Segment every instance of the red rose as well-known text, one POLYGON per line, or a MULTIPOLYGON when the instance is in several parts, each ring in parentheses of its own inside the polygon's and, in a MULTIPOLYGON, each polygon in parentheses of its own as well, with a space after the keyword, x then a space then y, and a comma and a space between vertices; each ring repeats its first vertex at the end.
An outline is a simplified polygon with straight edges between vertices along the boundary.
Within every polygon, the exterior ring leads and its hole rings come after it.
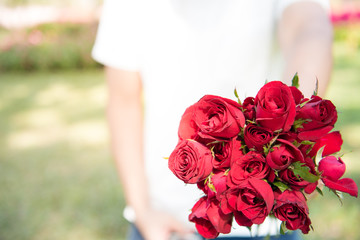
POLYGON ((240 150, 241 146, 241 142, 237 140, 236 141, 236 137, 227 142, 218 142, 209 146, 212 150, 214 154, 215 158, 213 160, 213 167, 216 169, 226 169, 230 167, 232 159, 233 158, 240 155, 243 155, 242 151, 240 150))
POLYGON ((257 95, 255 99, 256 115, 256 120, 258 124, 271 130, 272 131, 281 130, 285 131, 289 131, 291 127, 294 122, 296 111, 296 107, 295 102, 290 89, 288 86, 279 81, 274 81, 266 84, 261 88, 257 95))
POLYGON ((199 233, 201 235, 206 238, 211 239, 215 238, 221 233, 230 233, 231 229, 232 219, 232 214, 224 214, 219 207, 219 202, 215 199, 209 199, 205 196, 196 203, 192 209, 192 213, 189 216, 189 221, 194 222, 195 226, 199 233))
POLYGON ((254 120, 256 115, 255 108, 255 102, 254 104, 255 98, 251 97, 247 97, 243 102, 243 103, 242 107, 245 118, 249 120, 254 120))
POLYGON ((230 170, 228 174, 228 185, 231 187, 236 187, 240 184, 245 180, 252 177, 253 178, 264 179, 271 175, 271 181, 273 181, 275 176, 271 168, 267 164, 265 159, 262 154, 256 152, 250 151, 245 155, 235 161, 230 170))
POLYGON ((170 155, 168 164, 169 168, 178 178, 186 183, 196 183, 204 179, 211 173, 212 169, 212 164, 213 158, 210 150, 202 144, 197 142, 193 140, 181 140, 177 145, 173 152, 170 155))
POLYGON ((204 196, 195 204, 190 215, 189 216, 189 221, 194 222, 196 228, 200 235, 201 235, 206 238, 213 239, 211 238, 216 238, 219 234, 219 233, 212 224, 209 219, 206 212, 208 208, 207 202, 207 198, 208 197, 204 196))
POLYGON ((300 150, 291 143, 285 140, 281 139, 277 139, 277 143, 279 143, 280 144, 275 144, 266 157, 267 162, 270 167, 276 170, 281 170, 285 169, 293 162, 297 161, 304 162, 304 158, 303 155, 300 150))
POLYGON ((196 103, 188 108, 186 110, 181 119, 178 133, 180 139, 192 139, 199 140, 197 139, 218 140, 228 140, 238 135, 245 123, 245 119, 241 109, 241 105, 236 102, 235 101, 217 96, 206 95, 196 103))
POLYGON ((244 139, 246 146, 250 149, 254 149, 262 153, 264 149, 263 149, 266 144, 270 142, 273 138, 273 133, 269 130, 263 127, 258 126, 254 124, 249 124, 245 127, 244 134, 244 139))
POLYGON ((221 207, 224 212, 228 212, 233 211, 235 219, 239 225, 249 227, 253 224, 261 224, 269 214, 273 206, 274 202, 274 198, 273 191, 270 185, 263 180, 258 179, 254 178, 250 178, 243 181, 240 185, 235 188, 230 188, 221 202, 221 207))
POLYGON ((313 96, 312 99, 299 109, 297 114, 296 119, 308 120, 308 122, 304 123, 301 128, 297 128, 298 138, 302 140, 316 140, 322 137, 326 134, 331 130, 332 130, 337 120, 337 112, 335 107, 332 102, 328 100, 324 100, 317 96, 313 96))
POLYGON ((295 230, 300 229, 306 235, 310 230, 311 221, 308 215, 309 214, 309 210, 304 196, 301 192, 297 191, 291 191, 287 190, 281 193, 275 191, 275 201, 276 203, 273 210, 274 215, 280 220, 286 222, 286 227, 290 230, 295 230))
POLYGON ((292 170, 288 169, 286 169, 281 171, 280 171, 278 175, 279 175, 280 179, 284 182, 294 190, 299 190, 304 188, 305 192, 308 194, 312 193, 316 188, 317 184, 318 183, 311 183, 302 179, 301 177, 295 175, 292 170))
POLYGON ((323 182, 328 188, 339 191, 348 193, 352 196, 358 197, 358 189, 357 185, 354 180, 349 178, 345 178, 339 179, 344 175, 346 167, 344 163, 341 158, 337 159, 336 157, 332 156, 327 156, 320 161, 318 168, 319 172, 322 172, 321 177, 323 182))
POLYGON ((314 145, 309 153, 309 156, 315 156, 319 149, 325 145, 324 150, 322 155, 325 156, 335 153, 341 150, 341 147, 343 143, 340 132, 339 131, 335 131, 327 134, 321 138, 316 141, 315 145, 314 145))

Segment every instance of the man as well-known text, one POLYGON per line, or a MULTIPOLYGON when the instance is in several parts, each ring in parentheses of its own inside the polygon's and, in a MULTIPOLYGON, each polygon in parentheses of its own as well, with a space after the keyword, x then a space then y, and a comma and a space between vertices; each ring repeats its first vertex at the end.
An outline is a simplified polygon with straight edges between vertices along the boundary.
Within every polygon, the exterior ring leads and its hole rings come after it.
MULTIPOLYGON (((280 80, 289 84, 294 74, 298 72, 300 79, 300 89, 309 97, 315 88, 315 78, 319 79, 319 94, 323 95, 330 77, 332 61, 331 49, 332 41, 332 28, 327 15, 328 2, 321 0, 254 0, 250 1, 228 0, 158 0, 154 1, 134 0, 107 0, 105 4, 93 53, 94 58, 105 65, 105 69, 109 95, 108 114, 112 146, 127 204, 131 209, 135 232, 139 232, 145 240, 168 240, 173 233, 179 236, 185 236, 193 231, 193 225, 188 223, 187 217, 192 206, 202 195, 195 186, 185 185, 171 173, 164 158, 169 156, 177 141, 177 129, 181 116, 185 109, 206 94, 213 94, 231 98, 235 86, 241 97, 254 96, 266 80, 280 80)), ((266 223, 259 227, 259 235, 275 234, 277 230, 271 223, 266 223)), ((231 232, 240 237, 249 237, 248 229, 240 227, 231 232)))

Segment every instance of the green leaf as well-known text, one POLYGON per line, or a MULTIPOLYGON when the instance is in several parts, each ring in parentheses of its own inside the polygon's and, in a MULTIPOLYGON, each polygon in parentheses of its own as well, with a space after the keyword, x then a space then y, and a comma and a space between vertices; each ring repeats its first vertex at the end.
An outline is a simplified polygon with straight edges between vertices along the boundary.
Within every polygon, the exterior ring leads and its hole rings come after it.
POLYGON ((341 204, 342 206, 343 204, 342 200, 343 198, 342 193, 337 191, 333 189, 328 188, 330 189, 329 190, 335 194, 338 198, 341 204))
POLYGON ((282 223, 281 221, 280 229, 280 233, 281 235, 285 235, 285 234, 288 230, 286 227, 286 223, 284 220, 282 223))
POLYGON ((296 72, 292 80, 292 86, 298 88, 299 88, 299 80, 298 73, 296 72))
POLYGON ((305 101, 300 104, 299 105, 300 108, 304 107, 308 102, 312 100, 313 99, 309 99, 305 101))
POLYGON ((341 152, 343 151, 332 154, 331 155, 336 157, 337 158, 342 158, 345 154, 345 152, 341 152))
POLYGON ((322 190, 318 187, 316 187, 317 192, 321 195, 323 196, 323 194, 322 190))
POLYGON ((234 90, 235 97, 237 98, 239 104, 242 104, 240 99, 236 88, 234 90))
POLYGON ((313 183, 317 182, 319 180, 319 176, 315 175, 310 172, 310 168, 305 165, 304 163, 299 162, 295 162, 291 165, 293 166, 293 171, 295 175, 300 177, 306 181, 313 183))
POLYGON ((217 192, 214 185, 209 181, 208 180, 207 186, 209 187, 211 191, 216 193, 217 192))
POLYGON ((264 155, 267 156, 270 149, 270 147, 269 147, 265 145, 264 144, 263 149, 264 155))
POLYGON ((226 143, 223 141, 215 140, 215 141, 207 143, 206 145, 208 146, 209 145, 214 145, 220 143, 226 143))
POLYGON ((249 231, 250 236, 252 237, 252 227, 246 227, 249 231))
POLYGON ((269 151, 273 151, 272 147, 276 147, 276 145, 274 146, 272 146, 276 141, 279 135, 277 135, 272 138, 274 139, 271 139, 269 143, 263 146, 264 155, 266 156, 269 152, 269 151))
POLYGON ((303 141, 299 144, 302 145, 311 145, 315 144, 315 143, 311 141, 306 140, 304 141, 303 141))
POLYGON ((268 144, 269 146, 269 148, 273 145, 279 136, 280 135, 277 135, 273 137, 268 144))
POLYGON ((303 128, 303 124, 310 122, 311 122, 311 119, 306 119, 298 118, 300 119, 296 119, 294 122, 293 126, 295 130, 299 128, 303 128))
POLYGON ((273 186, 274 185, 279 188, 280 191, 283 192, 291 187, 289 187, 289 186, 282 182, 273 182, 273 186))
POLYGON ((249 124, 256 124, 256 122, 251 120, 248 120, 247 118, 246 123, 249 124))
POLYGON ((211 154, 214 159, 216 158, 214 150, 215 146, 212 146, 210 149, 211 154))
POLYGON ((317 166, 322 158, 323 153, 325 146, 325 145, 321 147, 317 152, 315 158, 315 163, 317 166))
POLYGON ((299 148, 301 144, 296 140, 295 139, 292 143, 295 147, 299 148))
POLYGON ((315 91, 314 89, 313 95, 317 96, 318 95, 318 91, 319 83, 318 78, 316 78, 315 91))
POLYGON ((212 177, 214 174, 213 172, 211 173, 210 174, 206 179, 205 182, 210 189, 212 191, 216 193, 216 189, 212 182, 212 177))

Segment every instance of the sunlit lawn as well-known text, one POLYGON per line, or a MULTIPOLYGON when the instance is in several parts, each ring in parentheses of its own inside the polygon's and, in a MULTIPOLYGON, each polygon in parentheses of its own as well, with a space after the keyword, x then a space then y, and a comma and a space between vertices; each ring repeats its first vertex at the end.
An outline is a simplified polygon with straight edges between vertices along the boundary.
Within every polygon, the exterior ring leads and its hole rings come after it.
MULTIPOLYGON (((89 240, 112 239, 125 239, 126 222, 122 218, 122 210, 124 202, 108 146, 108 136, 104 117, 105 89, 102 72, 94 70, 51 73, 38 72, 34 73, 0 74, 0 240, 52 240, 85 239, 89 240)), ((348 167, 347 177, 353 177, 360 184, 360 57, 352 58, 352 51, 346 47, 338 45, 336 49, 337 57, 334 73, 328 96, 338 108, 339 116, 337 128, 343 133, 344 143, 343 150, 347 153, 343 158, 348 167)), ((343 205, 325 189, 325 197, 319 197, 311 202, 310 210, 315 232, 310 233, 307 239, 326 239, 351 240, 360 238, 360 201, 344 194, 343 205)))
MULTIPOLYGON (((347 173, 344 177, 352 177, 360 187, 360 50, 344 43, 338 43, 334 46, 336 55, 333 78, 326 98, 331 99, 337 107, 338 113, 338 120, 336 128, 341 131, 344 140, 343 151, 345 154, 342 158, 347 165, 347 173)), ((315 231, 310 233, 306 238, 313 240, 317 239, 330 240, 349 240, 360 239, 360 230, 359 226, 360 220, 360 201, 344 193, 343 206, 341 205, 340 201, 325 189, 324 191, 325 197, 319 196, 310 203, 310 213, 315 231)))
POLYGON ((105 96, 103 76, 100 71, 14 74, 0 75, 0 178, 0 240, 59 239, 124 239, 124 235, 126 224, 122 217, 123 200, 111 158, 109 157, 107 132, 104 120, 104 106, 105 96))

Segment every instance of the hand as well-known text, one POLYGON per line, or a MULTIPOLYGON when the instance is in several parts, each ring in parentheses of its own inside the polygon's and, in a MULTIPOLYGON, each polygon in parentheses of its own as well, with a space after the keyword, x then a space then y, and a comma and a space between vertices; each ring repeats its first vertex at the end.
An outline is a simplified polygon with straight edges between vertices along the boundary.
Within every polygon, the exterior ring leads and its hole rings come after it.
POLYGON ((185 236, 194 232, 193 230, 186 227, 183 223, 179 221, 169 214, 160 211, 156 211, 151 209, 147 211, 140 214, 137 214, 137 218, 135 222, 136 225, 143 236, 145 240, 169 240, 172 233, 175 233, 180 236, 185 236))

